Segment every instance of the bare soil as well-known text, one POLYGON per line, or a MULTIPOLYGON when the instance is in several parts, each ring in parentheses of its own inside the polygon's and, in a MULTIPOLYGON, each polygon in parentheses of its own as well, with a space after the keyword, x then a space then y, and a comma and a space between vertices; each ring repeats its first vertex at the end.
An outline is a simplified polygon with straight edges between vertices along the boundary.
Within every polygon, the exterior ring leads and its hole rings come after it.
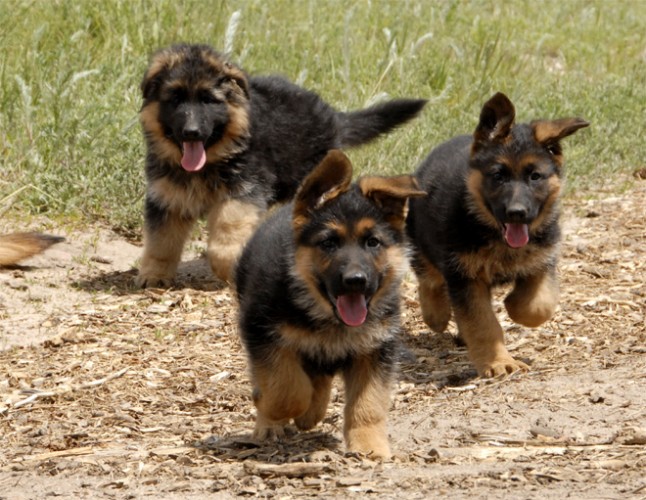
MULTIPOLYGON (((564 238, 560 268, 563 300, 554 319, 535 330, 511 324, 501 305, 504 290, 496 296, 495 308, 506 332, 510 352, 531 365, 531 371, 496 380, 480 380, 451 334, 432 335, 420 319, 413 276, 404 284, 404 340, 413 356, 404 363, 392 399, 389 426, 394 458, 383 462, 344 452, 341 433, 344 388, 337 384, 325 421, 312 432, 296 433, 281 442, 264 444, 251 439, 254 416, 245 359, 236 333, 236 300, 228 288, 213 279, 200 254, 203 244, 198 239, 184 258, 176 289, 139 291, 131 285, 140 248, 106 229, 68 230, 67 241, 16 268, 0 270, 0 499, 45 498, 226 498, 242 496, 276 498, 423 498, 432 497, 505 499, 536 498, 646 498, 646 356, 645 291, 646 187, 643 182, 624 193, 609 191, 588 202, 571 195, 564 204, 564 238)), ((25 229, 12 224, 3 231, 25 229)))

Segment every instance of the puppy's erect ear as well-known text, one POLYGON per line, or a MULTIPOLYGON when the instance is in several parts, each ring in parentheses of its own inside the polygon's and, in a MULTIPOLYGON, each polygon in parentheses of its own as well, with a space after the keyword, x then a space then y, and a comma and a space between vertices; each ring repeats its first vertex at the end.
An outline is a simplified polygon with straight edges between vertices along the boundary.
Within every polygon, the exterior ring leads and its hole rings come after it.
POLYGON ((564 118, 556 120, 535 120, 530 123, 536 141, 545 147, 555 156, 561 156, 561 148, 559 142, 561 139, 573 134, 580 129, 589 126, 588 122, 581 118, 564 118))
POLYGON ((320 163, 315 168, 303 181, 295 197, 293 213, 293 226, 297 230, 309 220, 311 213, 321 208, 327 203, 349 189, 352 178, 352 166, 350 161, 344 153, 339 150, 330 150, 320 163))
POLYGON ((485 103, 481 111, 479 123, 474 133, 474 149, 491 142, 495 142, 502 143, 508 137, 515 118, 515 109, 511 101, 503 93, 497 93, 485 103))
POLYGON ((409 175, 402 175, 390 177, 372 176, 360 178, 357 183, 363 195, 367 198, 371 199, 384 214, 388 222, 399 231, 403 230, 408 209, 407 200, 411 197, 424 197, 427 193, 419 189, 416 179, 409 175))

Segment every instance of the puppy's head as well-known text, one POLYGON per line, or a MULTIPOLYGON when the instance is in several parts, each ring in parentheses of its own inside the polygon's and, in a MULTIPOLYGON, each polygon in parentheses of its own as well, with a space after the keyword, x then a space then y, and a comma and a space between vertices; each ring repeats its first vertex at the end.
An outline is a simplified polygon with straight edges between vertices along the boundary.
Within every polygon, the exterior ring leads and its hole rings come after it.
POLYGON ((539 120, 526 124, 514 124, 515 110, 511 101, 503 93, 497 93, 483 105, 478 125, 474 133, 467 184, 474 212, 483 223, 500 230, 502 239, 512 248, 524 247, 530 240, 531 235, 558 218, 557 202, 560 190, 563 159, 560 140, 589 125, 586 121, 580 118, 568 118, 556 120, 539 120))
POLYGON ((296 196, 293 212, 293 228, 296 247, 294 275, 306 287, 316 316, 327 319, 335 317, 347 326, 361 326, 371 317, 378 319, 384 316, 393 305, 392 300, 398 293, 398 286, 406 267, 407 258, 403 232, 408 197, 424 195, 411 176, 386 177, 364 177, 352 186, 352 167, 348 158, 340 151, 332 150, 304 181, 296 196))
POLYGON ((249 133, 249 92, 247 79, 243 71, 217 52, 205 45, 176 45, 154 53, 141 85, 143 101, 140 117, 149 146, 160 159, 174 163, 190 172, 200 171, 208 162, 216 162, 235 153, 249 133))

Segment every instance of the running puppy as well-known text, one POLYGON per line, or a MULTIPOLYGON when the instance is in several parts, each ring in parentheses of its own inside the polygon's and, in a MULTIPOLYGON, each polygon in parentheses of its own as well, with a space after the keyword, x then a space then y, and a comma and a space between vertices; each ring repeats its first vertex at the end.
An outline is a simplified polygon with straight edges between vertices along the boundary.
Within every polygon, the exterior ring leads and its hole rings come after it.
POLYGON ((293 203, 281 208, 262 224, 245 248, 237 268, 236 284, 240 307, 240 333, 249 358, 257 417, 254 435, 260 439, 282 437, 285 426, 293 419, 297 427, 304 430, 310 429, 323 419, 328 405, 333 375, 342 373, 345 384, 344 436, 348 450, 385 457, 390 455, 386 426, 391 384, 395 373, 397 344, 400 327, 400 282, 408 266, 404 230, 408 197, 423 195, 412 176, 386 177, 365 177, 351 185, 352 167, 344 153, 333 149, 304 181, 293 203))
POLYGON ((16 264, 22 260, 40 253, 51 246, 64 240, 66 238, 33 232, 24 232, 0 236, 0 266, 11 266, 16 264))
POLYGON ((424 320, 433 331, 442 332, 447 326, 453 310, 461 338, 465 341, 469 356, 480 376, 493 377, 529 367, 512 358, 504 346, 503 330, 496 319, 491 304, 491 288, 496 285, 511 282, 515 285, 504 303, 512 320, 526 326, 536 327, 551 318, 558 303, 559 289, 556 268, 560 235, 559 220, 559 198, 563 158, 560 140, 589 125, 584 119, 537 120, 530 123, 514 125, 515 111, 511 101, 503 93, 496 93, 482 108, 479 123, 473 136, 459 136, 437 147, 420 166, 415 175, 422 189, 428 192, 428 197, 412 200, 406 228, 414 247, 413 265, 419 281, 419 296, 424 320))
POLYGON ((195 221, 202 216, 207 217, 208 240, 207 256, 215 275, 224 280, 230 280, 233 265, 267 207, 292 198, 300 181, 318 164, 330 149, 357 146, 368 142, 413 118, 421 111, 426 101, 406 99, 395 100, 350 113, 337 112, 313 93, 297 86, 278 76, 252 77, 207 45, 176 45, 154 53, 141 85, 143 100, 140 116, 147 147, 146 167, 147 185, 145 208, 144 250, 137 281, 138 286, 168 286, 174 278, 185 242, 195 221))

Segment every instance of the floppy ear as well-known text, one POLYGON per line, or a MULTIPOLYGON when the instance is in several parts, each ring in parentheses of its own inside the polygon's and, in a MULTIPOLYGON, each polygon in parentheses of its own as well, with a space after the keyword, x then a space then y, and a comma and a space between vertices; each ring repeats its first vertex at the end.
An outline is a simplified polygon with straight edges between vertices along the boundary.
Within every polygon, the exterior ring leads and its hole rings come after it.
POLYGON ((349 189, 352 178, 352 166, 350 161, 344 153, 339 150, 330 150, 320 163, 315 168, 303 181, 295 197, 293 213, 293 227, 297 230, 309 220, 311 212, 319 209, 327 203, 349 189))
POLYGON ((224 71, 228 78, 230 78, 232 83, 237 86, 245 98, 249 99, 249 86, 247 77, 242 69, 241 69, 229 61, 224 64, 224 71))
POLYGON ((154 54, 146 71, 142 82, 140 86, 144 100, 153 99, 155 98, 158 92, 169 65, 172 54, 164 48, 154 54))
POLYGON ((589 126, 588 122, 581 118, 565 118, 556 120, 535 120, 530 123, 536 141, 544 146, 554 155, 561 155, 561 150, 559 142, 562 138, 569 136, 580 129, 589 126))
POLYGON ((515 118, 515 109, 511 101, 503 93, 497 93, 485 103, 481 111, 479 123, 474 133, 474 148, 489 142, 502 142, 507 138, 515 118))
POLYGON ((413 176, 407 175, 388 177, 373 176, 360 178, 357 183, 360 190, 365 197, 371 199, 384 214, 388 222, 399 231, 403 230, 408 209, 407 200, 411 197, 424 197, 427 193, 419 189, 417 181, 413 176))

